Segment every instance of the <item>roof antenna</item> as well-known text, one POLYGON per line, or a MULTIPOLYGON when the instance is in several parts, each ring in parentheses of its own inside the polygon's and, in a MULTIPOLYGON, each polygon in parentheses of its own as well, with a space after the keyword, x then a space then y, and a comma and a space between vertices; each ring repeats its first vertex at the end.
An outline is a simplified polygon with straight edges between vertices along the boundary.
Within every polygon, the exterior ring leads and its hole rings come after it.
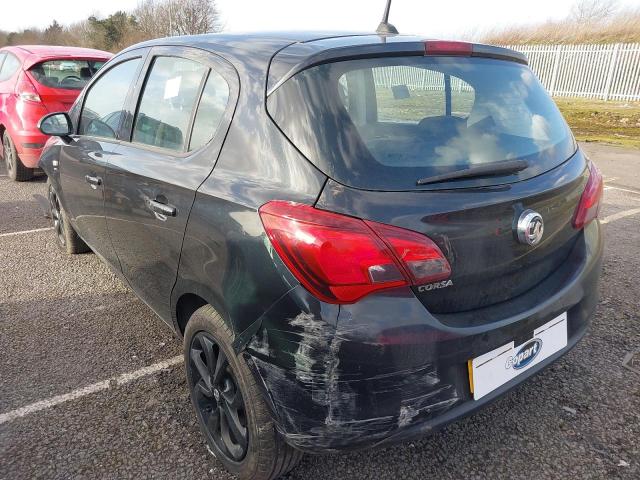
POLYGON ((391 4, 391 0, 387 0, 385 9, 382 20, 377 29, 375 33, 382 34, 397 34, 399 33, 395 26, 394 26, 388 22, 389 13, 391 4))

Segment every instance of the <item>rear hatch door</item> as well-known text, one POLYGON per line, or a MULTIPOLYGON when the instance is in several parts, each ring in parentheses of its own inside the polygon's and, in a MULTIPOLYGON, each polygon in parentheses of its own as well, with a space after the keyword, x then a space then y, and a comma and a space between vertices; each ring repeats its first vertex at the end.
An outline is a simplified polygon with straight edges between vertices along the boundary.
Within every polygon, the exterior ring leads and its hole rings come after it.
POLYGON ((310 161, 330 177, 317 203, 317 207, 422 232, 436 242, 452 265, 451 283, 414 287, 415 293, 433 313, 463 311, 502 302, 519 295, 541 282, 563 264, 581 233, 572 227, 572 219, 588 177, 588 169, 560 112, 533 73, 514 52, 486 47, 454 49, 457 53, 439 52, 427 44, 411 42, 404 49, 396 42, 384 56, 385 47, 374 44, 340 51, 338 59, 323 51, 323 61, 274 82, 267 99, 269 114, 282 131, 310 161), (541 242, 533 246, 518 239, 517 221, 527 209, 539 213, 543 218, 544 230, 541 242), (494 167, 510 163, 522 163, 518 169, 491 172, 494 167), (483 174, 458 175, 479 169, 483 174))
POLYGON ((107 59, 77 58, 66 58, 50 59, 32 65, 27 71, 27 75, 37 91, 43 103, 50 112, 69 110, 84 87, 101 66, 105 63, 107 59))

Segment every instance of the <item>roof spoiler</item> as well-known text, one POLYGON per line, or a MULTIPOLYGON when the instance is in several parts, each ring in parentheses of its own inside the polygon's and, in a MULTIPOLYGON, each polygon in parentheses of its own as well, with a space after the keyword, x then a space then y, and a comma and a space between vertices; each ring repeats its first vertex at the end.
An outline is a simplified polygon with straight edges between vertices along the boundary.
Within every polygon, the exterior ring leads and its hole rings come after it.
POLYGON ((71 54, 67 55, 56 54, 37 56, 39 55, 32 54, 25 59, 23 65, 23 70, 28 70, 37 64, 49 61, 72 61, 77 60, 98 61, 105 62, 114 56, 113 55, 100 57, 99 55, 88 55, 84 54, 76 55, 71 54))
POLYGON ((488 45, 462 42, 443 42, 428 40, 410 41, 400 41, 403 36, 395 36, 393 41, 364 43, 333 48, 320 49, 314 52, 309 52, 310 43, 295 43, 281 50, 272 60, 269 70, 269 76, 267 86, 267 96, 272 93, 291 77, 304 70, 321 64, 342 61, 380 57, 410 56, 447 55, 464 55, 473 57, 490 58, 516 62, 521 64, 528 65, 528 61, 525 55, 512 49, 488 45), (457 52, 430 52, 427 45, 436 43, 445 43, 450 46, 454 44, 464 45, 465 48, 457 52))

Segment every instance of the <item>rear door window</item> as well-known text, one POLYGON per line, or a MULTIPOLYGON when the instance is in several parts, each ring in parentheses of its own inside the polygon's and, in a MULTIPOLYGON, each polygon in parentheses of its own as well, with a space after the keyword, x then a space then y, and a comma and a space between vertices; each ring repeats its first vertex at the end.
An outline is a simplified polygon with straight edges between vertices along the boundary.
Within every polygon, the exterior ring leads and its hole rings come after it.
POLYGON ((288 138, 313 162, 327 174, 342 183, 362 189, 399 190, 415 189, 418 179, 464 169, 474 165, 516 159, 525 159, 531 167, 506 179, 490 181, 513 181, 536 175, 556 166, 570 157, 575 150, 572 135, 556 106, 529 68, 516 62, 482 58, 417 56, 366 59, 329 63, 306 69, 288 80, 269 96, 267 108, 288 138))
POLYGON ((117 138, 117 133, 124 114, 124 107, 126 99, 132 84, 136 78, 141 59, 135 58, 118 64, 106 71, 91 87, 86 95, 79 123, 79 134, 103 138, 117 138))
POLYGON ((75 90, 81 90, 99 69, 104 65, 105 61, 63 59, 65 60, 53 60, 42 62, 31 67, 29 71, 37 82, 47 87, 60 89, 75 90))
POLYGON ((191 118, 208 68, 201 64, 192 60, 176 57, 156 57, 153 62, 140 99, 138 111, 135 118, 132 138, 132 142, 180 152, 185 150, 191 118))

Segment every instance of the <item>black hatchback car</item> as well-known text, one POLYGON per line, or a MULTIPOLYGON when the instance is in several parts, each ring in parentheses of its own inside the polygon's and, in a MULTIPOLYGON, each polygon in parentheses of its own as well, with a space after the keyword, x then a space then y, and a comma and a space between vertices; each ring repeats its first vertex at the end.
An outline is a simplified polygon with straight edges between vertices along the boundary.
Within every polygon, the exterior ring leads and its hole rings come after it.
POLYGON ((51 114, 40 121, 42 133, 53 136, 39 162, 49 178, 49 195, 57 242, 70 254, 92 249, 183 339, 186 374, 193 404, 209 449, 231 471, 252 479, 274 478, 293 468, 303 452, 327 452, 376 446, 424 434, 480 408, 566 354, 584 334, 597 301, 603 241, 597 217, 603 189, 600 172, 580 151, 567 125, 521 54, 504 48, 396 35, 333 35, 302 34, 210 35, 156 40, 130 47, 105 64, 67 114, 51 114))

